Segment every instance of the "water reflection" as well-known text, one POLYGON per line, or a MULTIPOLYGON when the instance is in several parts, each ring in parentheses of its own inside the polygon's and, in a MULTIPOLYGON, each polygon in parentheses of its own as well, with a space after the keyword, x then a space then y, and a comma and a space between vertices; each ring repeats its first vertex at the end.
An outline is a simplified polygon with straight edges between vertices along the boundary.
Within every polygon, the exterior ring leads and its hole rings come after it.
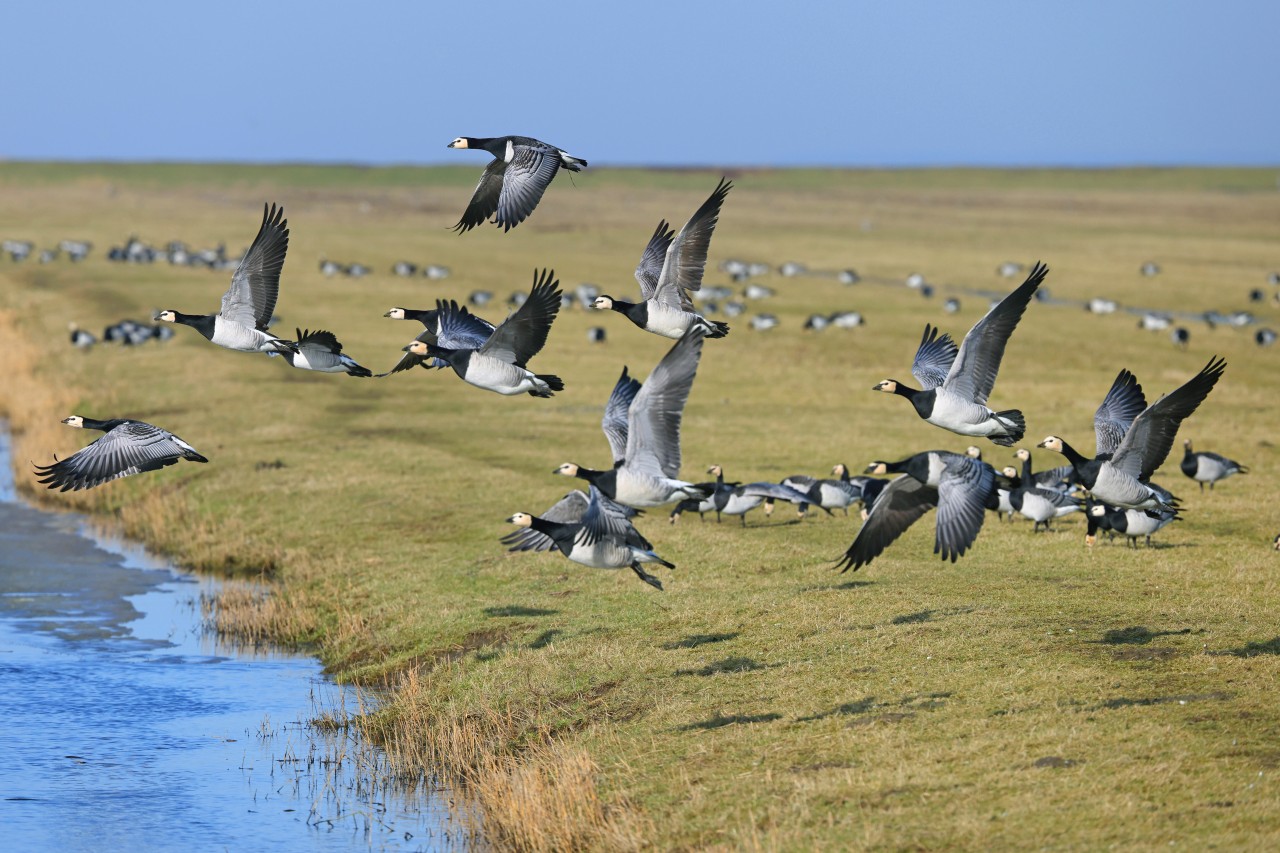
POLYGON ((0 775, 0 845, 6 850, 388 850, 457 849, 467 842, 438 798, 385 786, 381 755, 344 732, 318 732, 304 721, 352 700, 322 678, 315 660, 259 648, 251 656, 222 645, 203 626, 198 602, 212 582, 179 573, 127 543, 96 535, 80 516, 41 512, 14 500, 6 433, 0 428, 0 712, 7 725, 4 771, 0 775))

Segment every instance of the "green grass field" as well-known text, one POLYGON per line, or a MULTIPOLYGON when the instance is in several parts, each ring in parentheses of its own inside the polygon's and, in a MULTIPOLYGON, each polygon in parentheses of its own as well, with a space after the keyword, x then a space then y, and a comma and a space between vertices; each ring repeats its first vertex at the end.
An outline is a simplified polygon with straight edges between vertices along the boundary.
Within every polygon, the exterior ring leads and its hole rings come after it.
MULTIPOLYGON (((608 459, 598 415, 623 364, 643 379, 670 345, 612 315, 565 310, 533 367, 563 376, 567 390, 550 400, 499 397, 425 370, 374 381, 301 372, 275 360, 216 349, 185 328, 166 345, 73 352, 65 337, 70 320, 90 330, 169 307, 196 314, 216 309, 230 274, 106 263, 106 248, 129 237, 241 249, 254 237, 264 200, 284 203, 292 232, 277 311, 283 328, 330 328, 362 365, 386 371, 420 327, 381 317, 392 306, 423 308, 476 290, 527 291, 534 268, 553 267, 567 289, 587 280, 622 298, 637 290, 631 272, 658 218, 681 224, 717 183, 716 170, 598 170, 555 181, 532 218, 515 230, 451 234, 481 165, 445 169, 0 164, 0 239, 92 239, 96 249, 84 264, 0 261, 0 409, 13 423, 19 487, 37 494, 28 464, 73 452, 87 436, 56 424, 65 414, 141 417, 179 434, 212 460, 110 484, 66 504, 108 514, 189 566, 253 575, 267 568, 276 594, 236 618, 285 641, 311 643, 336 678, 394 688, 387 706, 364 723, 381 733, 408 772, 426 754, 476 786, 493 780, 439 734, 459 731, 511 780, 529 772, 554 782, 584 755, 599 808, 588 818, 492 801, 489 825, 525 821, 494 836, 501 846, 686 849, 1275 849, 1280 838, 1280 568, 1280 506, 1275 502, 1280 348, 1257 348, 1253 332, 1188 321, 1190 347, 1136 328, 1137 316, 1033 303, 1011 341, 991 404, 1026 412, 1029 448, 1050 432, 1092 450, 1092 413, 1121 366, 1134 370, 1150 401, 1180 385, 1217 353, 1230 362, 1223 380, 1179 434, 1252 468, 1204 494, 1178 471, 1181 443, 1156 479, 1184 497, 1185 516, 1146 550, 1103 543, 1087 551, 1080 518, 1064 519, 1047 535, 990 518, 971 553, 952 566, 932 557, 932 513, 866 569, 841 576, 831 566, 856 535, 857 518, 751 513, 746 528, 651 511, 638 524, 677 571, 659 569, 667 591, 551 555, 507 554, 498 542, 513 511, 541 512, 574 485, 550 472, 565 460, 600 468, 608 459), (452 267, 444 282, 395 278, 389 267, 400 258, 452 267), (323 278, 321 258, 373 265, 369 279, 323 278), (559 820, 566 833, 540 836, 535 826, 559 820), (608 328, 606 345, 587 342, 592 325, 608 328)), ((859 271, 867 281, 851 288, 819 276, 764 279, 779 295, 751 308, 779 315, 781 327, 759 334, 738 317, 728 338, 708 342, 683 423, 684 476, 696 482, 716 462, 731 480, 769 480, 970 443, 918 420, 908 403, 870 390, 883 377, 906 378, 922 326, 932 321, 959 338, 988 308, 980 292, 1013 289, 994 269, 1004 260, 1048 262, 1051 296, 1187 312, 1247 309, 1280 328, 1280 306, 1247 302, 1280 264, 1280 201, 1276 170, 790 172, 738 170, 712 244, 707 283, 725 283, 713 266, 728 257, 859 271), (809 313, 854 309, 869 320, 858 330, 801 331, 809 313), (932 300, 895 283, 916 270, 938 287, 932 300), (1148 259, 1164 267, 1153 279, 1138 274, 1148 259), (946 297, 961 298, 960 314, 943 314, 946 297)), ((987 461, 1013 465, 1012 452, 986 443, 987 461)), ((1059 464, 1039 450, 1036 468, 1059 464)))

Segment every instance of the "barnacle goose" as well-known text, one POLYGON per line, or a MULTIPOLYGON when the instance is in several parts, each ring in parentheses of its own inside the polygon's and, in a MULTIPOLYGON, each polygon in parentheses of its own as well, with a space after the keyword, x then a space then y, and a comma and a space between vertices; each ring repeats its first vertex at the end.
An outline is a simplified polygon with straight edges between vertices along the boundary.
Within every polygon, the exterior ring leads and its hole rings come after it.
POLYGON ((461 149, 483 149, 495 157, 486 167, 467 207, 453 230, 463 234, 490 218, 506 232, 519 224, 531 214, 559 169, 578 172, 588 165, 586 161, 539 140, 523 136, 506 136, 495 138, 458 137, 446 147, 461 149))
POLYGON ((209 460, 176 435, 148 423, 129 419, 98 420, 74 415, 61 420, 67 426, 104 431, 104 435, 68 458, 47 466, 34 465, 40 483, 51 489, 65 491, 91 488, 116 479, 174 464, 182 459, 204 463, 209 460))

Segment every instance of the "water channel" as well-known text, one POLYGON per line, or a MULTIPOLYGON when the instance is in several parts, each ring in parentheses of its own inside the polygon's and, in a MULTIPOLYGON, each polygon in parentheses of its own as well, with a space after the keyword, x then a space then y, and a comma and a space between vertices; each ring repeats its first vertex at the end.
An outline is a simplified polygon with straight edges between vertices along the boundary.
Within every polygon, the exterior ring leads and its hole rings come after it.
POLYGON ((403 851, 464 849, 467 837, 438 795, 387 785, 379 769, 381 753, 344 732, 324 733, 307 724, 323 710, 338 711, 353 699, 324 679, 314 659, 278 651, 226 647, 205 627, 199 602, 215 582, 179 572, 137 547, 100 534, 83 516, 39 511, 16 498, 5 430, 0 428, 0 724, 0 849, 11 851, 141 850, 403 851))

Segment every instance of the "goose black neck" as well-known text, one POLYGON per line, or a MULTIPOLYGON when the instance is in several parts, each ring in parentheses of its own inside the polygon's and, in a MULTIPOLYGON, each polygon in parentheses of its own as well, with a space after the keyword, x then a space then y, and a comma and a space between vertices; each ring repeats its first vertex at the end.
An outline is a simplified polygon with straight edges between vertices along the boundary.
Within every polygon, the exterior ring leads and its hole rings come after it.
POLYGON ((550 537, 561 551, 567 556, 572 550, 576 533, 581 524, 569 524, 551 521, 537 516, 531 516, 531 528, 550 537))
POLYGON ((211 314, 197 315, 186 314, 173 310, 174 322, 189 326, 195 329, 205 337, 211 339, 214 332, 216 316, 211 314))
POLYGON ((81 419, 83 428, 98 430, 106 432, 128 422, 128 419, 118 419, 100 420, 85 417, 81 419))
POLYGON ((1064 441, 1061 441, 1062 448, 1061 452, 1076 469, 1079 469, 1089 461, 1071 446, 1064 441))

